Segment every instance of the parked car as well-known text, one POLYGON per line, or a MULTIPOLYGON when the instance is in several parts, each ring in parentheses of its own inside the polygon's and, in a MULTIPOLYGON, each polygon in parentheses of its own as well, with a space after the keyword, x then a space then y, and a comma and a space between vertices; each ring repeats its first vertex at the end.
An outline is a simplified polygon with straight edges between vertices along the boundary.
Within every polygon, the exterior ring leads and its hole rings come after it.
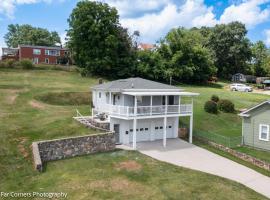
POLYGON ((248 86, 244 84, 231 84, 230 87, 231 90, 234 91, 250 92, 254 91, 253 90, 252 87, 248 86))

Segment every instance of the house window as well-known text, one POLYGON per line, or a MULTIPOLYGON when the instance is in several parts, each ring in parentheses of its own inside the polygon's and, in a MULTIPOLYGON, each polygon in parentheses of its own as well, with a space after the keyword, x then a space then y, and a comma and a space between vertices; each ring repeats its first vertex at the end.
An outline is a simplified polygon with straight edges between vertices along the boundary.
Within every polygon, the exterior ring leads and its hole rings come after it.
POLYGON ((48 64, 49 64, 49 59, 47 58, 45 58, 45 63, 48 64))
POLYGON ((160 129, 163 129, 162 125, 161 127, 160 125, 160 129))
POLYGON ((143 131, 144 129, 145 128, 140 128, 140 131, 143 131))
POLYGON ((54 56, 60 56, 60 51, 58 50, 45 50, 45 55, 54 56))
POLYGON ((145 128, 145 131, 148 131, 148 128, 145 128))
POLYGON ((269 141, 269 125, 261 124, 260 123, 259 134, 259 139, 265 141, 269 141))
POLYGON ((167 127, 170 128, 172 128, 172 126, 167 127))
POLYGON ((155 130, 158 130, 158 127, 155 127, 155 130))
POLYGON ((130 132, 133 132, 133 129, 130 129, 130 132))
POLYGON ((99 98, 101 98, 101 92, 99 92, 99 98))
POLYGON ((41 50, 39 49, 33 49, 33 54, 36 55, 40 55, 41 54, 41 50))
POLYGON ((126 133, 127 136, 129 132, 128 131, 124 132, 126 133))

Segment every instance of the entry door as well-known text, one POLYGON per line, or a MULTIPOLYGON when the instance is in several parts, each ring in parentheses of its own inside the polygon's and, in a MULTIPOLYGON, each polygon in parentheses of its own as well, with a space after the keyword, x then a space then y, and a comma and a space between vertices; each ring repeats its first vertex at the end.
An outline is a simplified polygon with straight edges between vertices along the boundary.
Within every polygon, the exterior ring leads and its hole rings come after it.
POLYGON ((34 64, 38 64, 39 62, 39 60, 36 56, 33 61, 34 61, 34 64))
POLYGON ((118 124, 114 124, 114 128, 116 141, 116 144, 119 144, 120 142, 120 125, 118 124))

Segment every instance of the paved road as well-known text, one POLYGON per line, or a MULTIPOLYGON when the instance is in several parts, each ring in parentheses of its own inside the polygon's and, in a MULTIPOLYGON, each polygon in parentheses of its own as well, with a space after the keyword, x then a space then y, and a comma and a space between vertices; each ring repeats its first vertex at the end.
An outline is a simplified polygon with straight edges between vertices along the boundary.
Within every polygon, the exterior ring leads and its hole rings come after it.
POLYGON ((163 149, 162 141, 146 142, 137 143, 137 147, 140 152, 156 159, 180 166, 201 171, 223 177, 236 181, 270 198, 270 178, 259 173, 249 168, 223 157, 213 153, 209 151, 179 139, 167 139, 167 147, 163 149))

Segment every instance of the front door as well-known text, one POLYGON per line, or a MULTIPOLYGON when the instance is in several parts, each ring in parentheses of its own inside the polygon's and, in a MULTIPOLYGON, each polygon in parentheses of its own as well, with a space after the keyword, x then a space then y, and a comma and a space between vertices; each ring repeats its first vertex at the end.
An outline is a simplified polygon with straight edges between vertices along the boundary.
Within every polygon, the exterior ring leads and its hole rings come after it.
POLYGON ((116 141, 116 144, 119 144, 120 142, 120 125, 118 124, 114 124, 114 129, 116 141))

